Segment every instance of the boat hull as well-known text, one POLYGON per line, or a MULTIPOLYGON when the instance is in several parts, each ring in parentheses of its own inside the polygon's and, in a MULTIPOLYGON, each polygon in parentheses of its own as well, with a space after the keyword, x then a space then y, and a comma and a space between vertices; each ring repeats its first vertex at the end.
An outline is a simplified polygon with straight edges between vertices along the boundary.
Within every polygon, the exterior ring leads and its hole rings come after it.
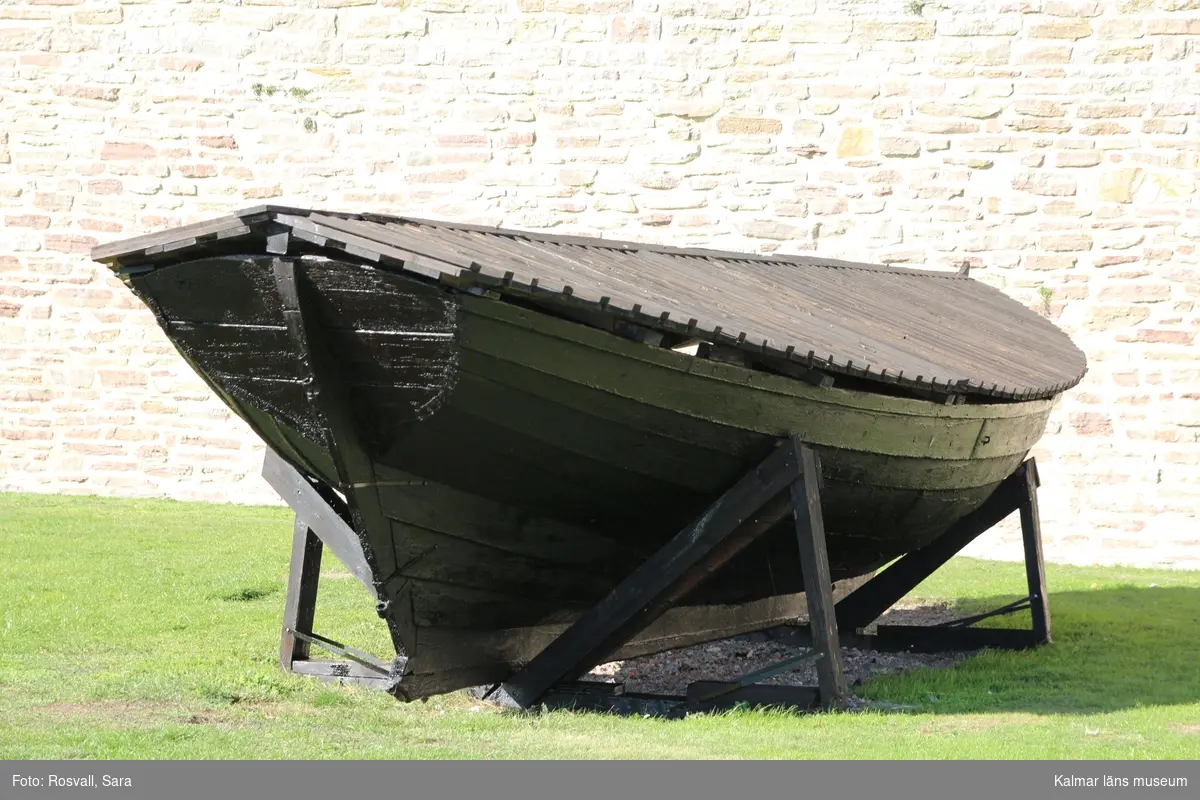
MULTIPOLYGON (((653 347, 545 313, 371 267, 304 257, 298 270, 315 301, 311 325, 334 357, 362 448, 376 479, 355 490, 374 492, 383 520, 358 531, 379 583, 403 593, 410 675, 400 692, 410 698, 506 677, 690 521, 786 436, 799 435, 817 450, 823 467, 822 499, 832 578, 849 582, 930 541, 983 502, 1019 464, 1042 433, 1053 401, 958 406, 831 388, 653 347)), ((268 256, 206 258, 159 268, 131 281, 183 356, 238 415, 295 467, 332 486, 340 484, 326 424, 305 381, 304 356, 289 334, 268 256)), ((757 540, 618 656, 722 637, 801 616, 802 581, 794 530, 785 522, 757 540)))

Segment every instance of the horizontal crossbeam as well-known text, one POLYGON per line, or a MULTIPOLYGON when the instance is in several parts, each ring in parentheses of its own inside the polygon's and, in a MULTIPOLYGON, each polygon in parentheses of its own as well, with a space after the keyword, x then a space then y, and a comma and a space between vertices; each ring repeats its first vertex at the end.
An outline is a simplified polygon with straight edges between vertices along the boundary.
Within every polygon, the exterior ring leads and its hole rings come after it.
POLYGON ((327 651, 360 664, 369 670, 388 677, 391 673, 390 665, 361 650, 312 633, 305 633, 293 630, 292 635, 299 639, 316 645, 327 651))

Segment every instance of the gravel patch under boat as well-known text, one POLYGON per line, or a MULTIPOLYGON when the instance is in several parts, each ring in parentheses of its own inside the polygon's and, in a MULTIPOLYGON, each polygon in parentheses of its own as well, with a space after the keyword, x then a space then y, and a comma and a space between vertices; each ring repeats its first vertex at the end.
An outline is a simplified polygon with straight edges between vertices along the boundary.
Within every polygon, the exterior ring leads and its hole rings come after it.
MULTIPOLYGON (((801 649, 782 641, 773 640, 763 633, 737 637, 597 666, 583 680, 625 684, 626 691, 660 694, 684 695, 689 683, 702 680, 728 681, 799 654, 801 649)), ((871 678, 921 668, 947 668, 962 660, 968 654, 959 652, 930 654, 912 653, 886 653, 843 648, 847 687, 854 687, 871 678)), ((929 625, 954 619, 957 615, 951 606, 944 604, 927 604, 896 608, 880 619, 880 623, 929 625)), ((765 684, 784 685, 817 685, 816 664, 807 664, 760 682, 765 684)))

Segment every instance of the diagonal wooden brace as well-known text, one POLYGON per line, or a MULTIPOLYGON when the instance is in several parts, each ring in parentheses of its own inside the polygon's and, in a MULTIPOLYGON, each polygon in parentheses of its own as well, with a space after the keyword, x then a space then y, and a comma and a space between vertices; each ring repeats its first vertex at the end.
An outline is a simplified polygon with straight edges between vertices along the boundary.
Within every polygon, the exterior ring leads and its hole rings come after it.
POLYGON ((262 475, 295 512, 293 544, 281 635, 279 663, 285 671, 341 682, 350 682, 390 691, 402 669, 403 659, 398 657, 391 668, 359 651, 315 634, 313 628, 323 552, 327 547, 358 580, 373 598, 377 597, 371 571, 358 536, 346 521, 347 511, 326 488, 308 479, 272 450, 267 450, 262 475), (342 660, 313 660, 311 650, 312 643, 343 656, 342 660))
POLYGON ((782 443, 757 468, 753 469, 551 643, 502 686, 503 692, 520 707, 533 706, 556 685, 579 678, 786 516, 794 508, 811 619, 822 621, 814 628, 820 637, 822 699, 829 704, 839 703, 845 690, 836 628, 833 624, 833 603, 819 502, 819 466, 815 454, 796 438, 782 443))
POLYGON ((937 639, 945 643, 944 649, 971 649, 982 646, 1018 647, 1045 644, 1051 641, 1049 612, 1037 501, 1037 489, 1040 483, 1035 460, 1030 458, 1008 477, 978 509, 962 518, 933 542, 904 556, 840 601, 836 608, 836 623, 843 635, 860 639, 863 646, 884 649, 937 647, 937 639), (920 626, 880 626, 878 635, 856 638, 857 631, 868 626, 975 539, 1015 511, 1020 514, 1029 595, 1027 599, 1033 619, 1032 631, 1001 630, 920 626))
MULTIPOLYGON (((318 545, 326 546, 373 597, 378 598, 372 572, 366 558, 360 537, 317 486, 271 449, 265 455, 262 474, 267 482, 295 513, 298 526, 303 525, 310 535, 316 537, 318 545)), ((295 553, 294 549, 292 573, 296 572, 295 553)))

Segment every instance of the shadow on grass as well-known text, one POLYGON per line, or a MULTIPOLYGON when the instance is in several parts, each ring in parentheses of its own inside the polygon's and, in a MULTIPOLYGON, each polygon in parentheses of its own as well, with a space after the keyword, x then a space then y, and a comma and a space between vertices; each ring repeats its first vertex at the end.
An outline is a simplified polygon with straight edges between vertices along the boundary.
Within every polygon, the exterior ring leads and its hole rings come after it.
POLYGON ((224 595, 219 599, 229 602, 249 602, 273 596, 282 593, 281 587, 275 586, 262 588, 262 587, 242 589, 233 593, 224 595))
MULTIPOLYGON (((969 654, 965 660, 949 668, 914 668, 910 672, 873 678, 855 689, 853 694, 871 701, 870 711, 892 715, 925 714, 963 715, 1003 713, 1045 715, 1099 714, 1130 709, 1200 704, 1200 587, 1128 587, 1110 586, 1050 593, 1052 640, 1050 645, 1023 651, 982 650, 969 654)), ((1020 598, 1013 594, 961 600, 954 604, 955 616, 966 616, 998 608, 1020 598)), ((1028 611, 985 621, 979 627, 1029 628, 1028 611)), ((740 708, 715 714, 742 713, 793 714, 785 710, 740 708)), ((506 714, 519 717, 535 713, 508 709, 506 714)), ((580 714, 608 712, 575 711, 580 714)))
MULTIPOLYGON (((1021 652, 982 651, 951 669, 922 670, 870 680, 857 693, 869 699, 905 705, 926 713, 957 713, 1019 711, 1041 714, 1106 712, 1129 708, 1198 703, 1200 694, 1200 589, 1189 587, 1106 587, 1093 590, 1050 592, 1052 645, 1021 652)), ((960 602, 956 609, 964 615, 999 607, 1016 598, 1008 595, 960 602)), ((1028 612, 994 622, 993 627, 1028 626, 1028 612)))

